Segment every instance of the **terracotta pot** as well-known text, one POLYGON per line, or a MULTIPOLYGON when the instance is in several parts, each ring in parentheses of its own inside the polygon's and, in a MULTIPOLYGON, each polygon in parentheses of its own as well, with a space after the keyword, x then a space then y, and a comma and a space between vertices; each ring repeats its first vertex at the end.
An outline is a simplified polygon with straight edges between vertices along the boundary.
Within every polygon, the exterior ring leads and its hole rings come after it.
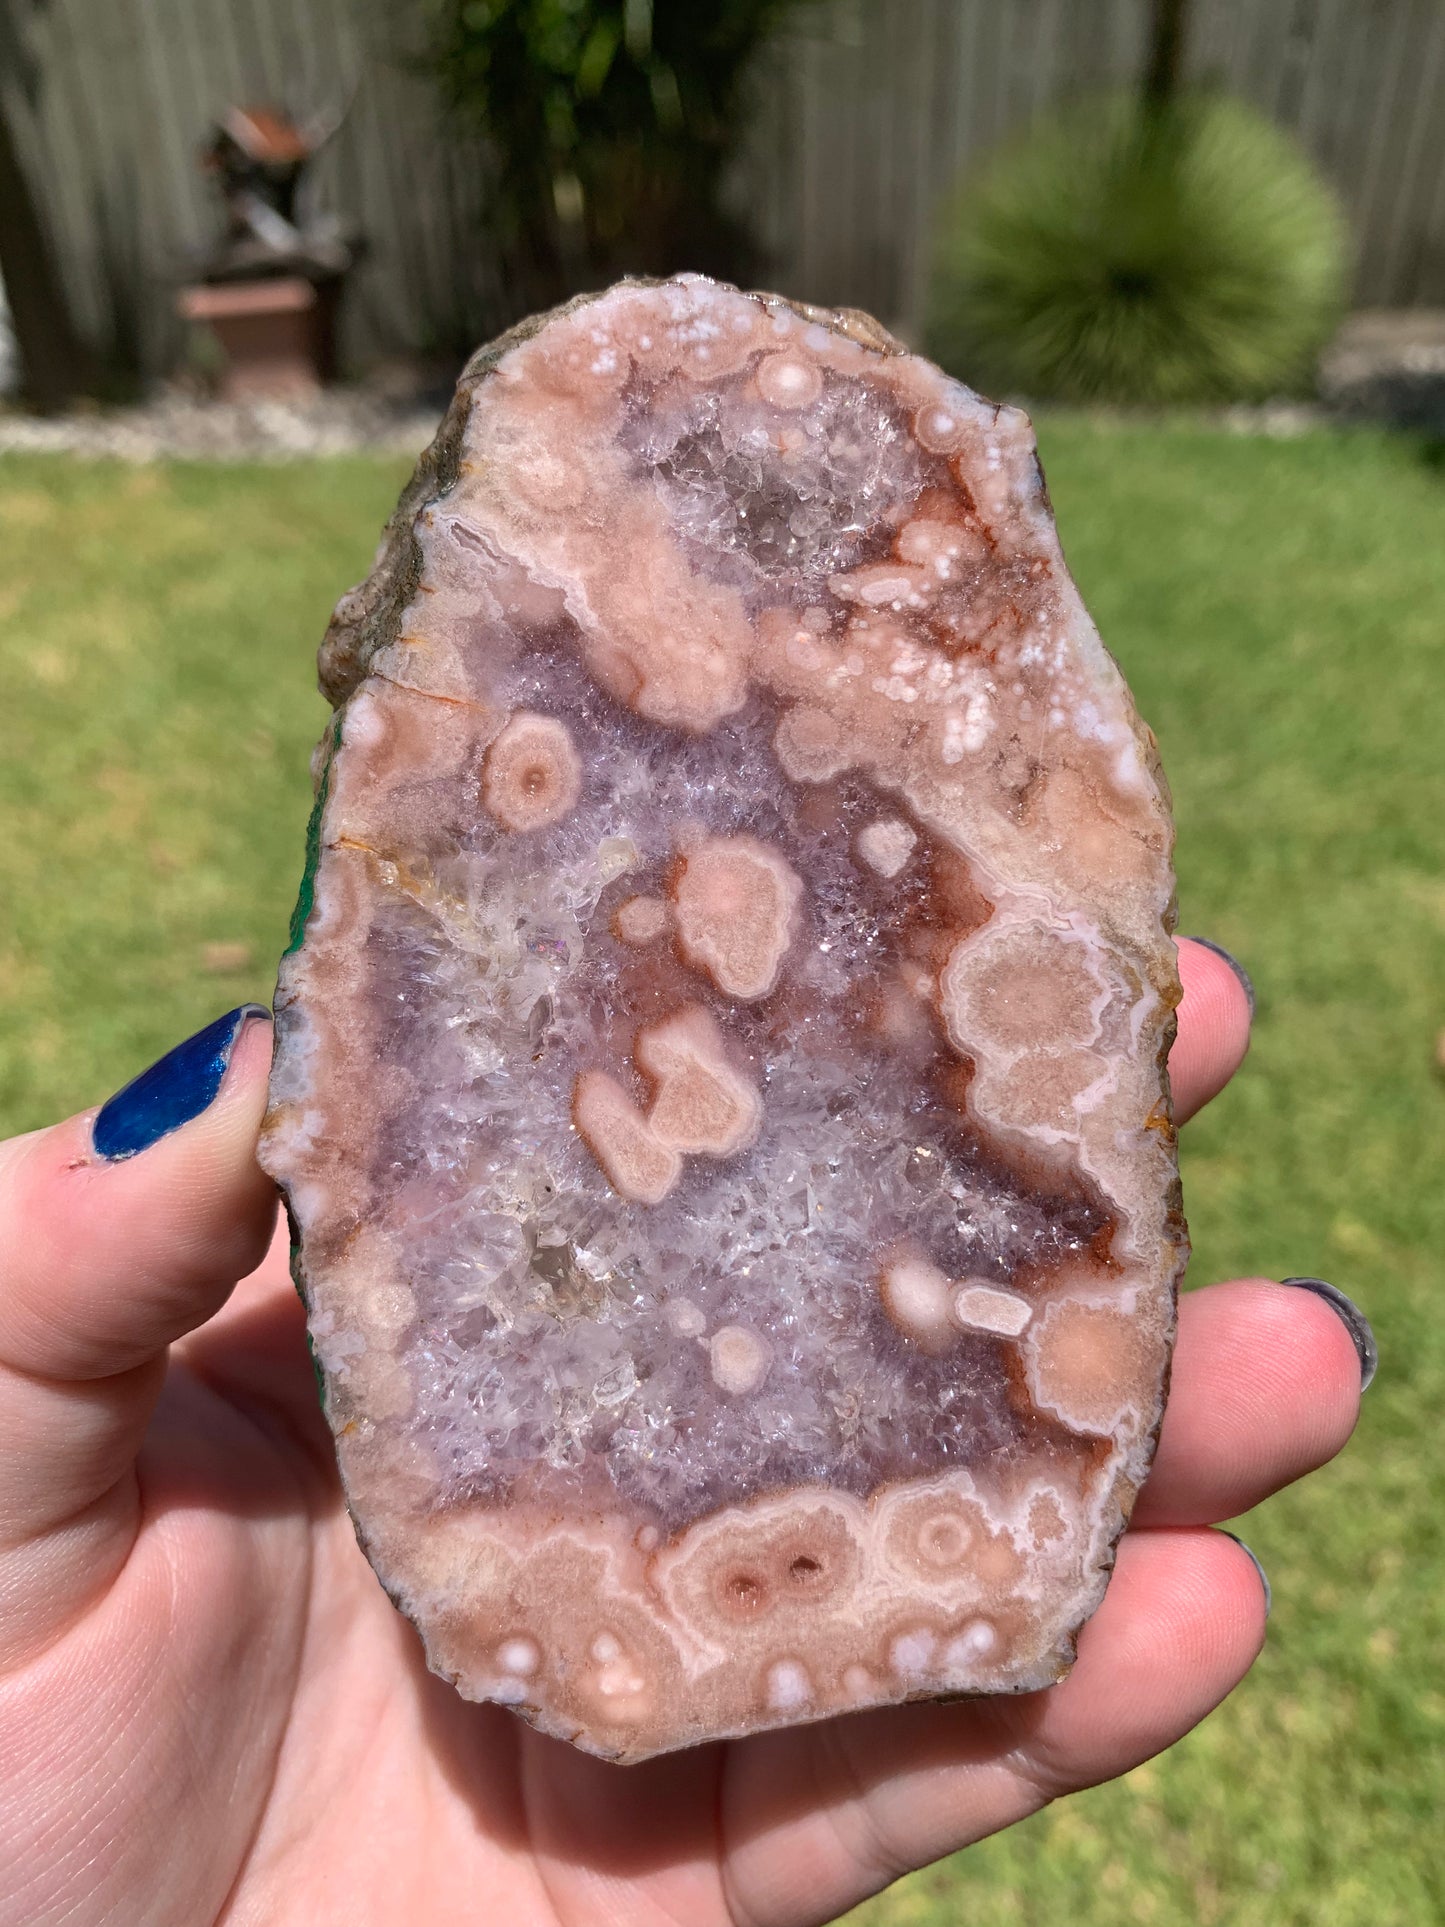
POLYGON ((314 395, 335 372, 334 328, 337 292, 335 282, 317 287, 299 276, 190 286, 181 291, 178 305, 182 318, 207 328, 223 354, 220 396, 231 401, 263 397, 296 399, 314 395))

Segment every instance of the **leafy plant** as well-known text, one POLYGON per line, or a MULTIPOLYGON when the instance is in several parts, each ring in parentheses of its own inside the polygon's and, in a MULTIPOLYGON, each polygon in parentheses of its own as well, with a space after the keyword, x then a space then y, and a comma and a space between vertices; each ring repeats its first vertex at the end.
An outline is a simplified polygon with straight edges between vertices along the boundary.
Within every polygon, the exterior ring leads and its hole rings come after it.
POLYGON ((1084 105, 1006 149, 951 204, 941 225, 927 328, 930 350, 947 366, 984 390, 1074 400, 1176 404, 1260 397, 1301 389, 1343 303, 1347 233, 1336 199, 1292 139, 1240 103, 1212 95, 1140 104, 1132 100, 1084 105))
POLYGON ((568 0, 430 0, 430 32, 424 61, 455 114, 483 132, 496 158, 492 227, 519 307, 535 307, 627 272, 665 273, 684 268, 734 274, 746 272, 750 252, 745 233, 719 203, 723 174, 739 125, 746 68, 759 43, 801 0, 568 0))

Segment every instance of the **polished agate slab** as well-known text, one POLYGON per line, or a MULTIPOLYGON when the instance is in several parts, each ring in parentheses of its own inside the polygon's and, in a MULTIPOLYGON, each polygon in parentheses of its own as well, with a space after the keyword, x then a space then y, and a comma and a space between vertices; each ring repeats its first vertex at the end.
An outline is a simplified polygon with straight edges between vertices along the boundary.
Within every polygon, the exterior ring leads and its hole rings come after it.
POLYGON ((1153 1451, 1184 1248, 1164 1063, 1176 1001, 1168 799, 1149 738, 1065 571, 1028 423, 905 352, 875 324, 689 278, 620 286, 523 326, 475 358, 385 537, 372 577, 339 605, 320 658, 335 718, 320 751, 310 862, 278 994, 278 1052, 262 1160, 287 1191, 327 1412, 363 1548, 441 1675, 596 1753, 620 1759, 885 1702, 1036 1689, 1064 1674, 1153 1451))

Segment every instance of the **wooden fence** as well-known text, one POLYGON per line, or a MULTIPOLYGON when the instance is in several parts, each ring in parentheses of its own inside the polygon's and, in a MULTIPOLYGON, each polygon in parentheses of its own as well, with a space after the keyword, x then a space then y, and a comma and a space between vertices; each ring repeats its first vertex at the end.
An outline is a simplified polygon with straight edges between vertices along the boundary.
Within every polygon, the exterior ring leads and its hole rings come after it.
MULTIPOLYGON (((217 219, 196 155, 214 116, 231 102, 278 100, 300 112, 346 106, 345 124, 316 167, 315 198, 364 231, 369 248, 350 295, 346 345, 353 360, 443 345, 491 331, 510 311, 487 256, 483 159, 442 126, 428 85, 406 66, 400 28, 414 13, 398 0, 0 0, 0 85, 83 324, 149 369, 165 366, 178 345, 172 292, 217 219)), ((1148 0, 831 0, 801 14, 758 64, 751 132, 735 185, 768 247, 773 282, 806 299, 859 304, 907 327, 919 314, 937 196, 1001 136, 1063 99, 1132 81, 1142 61, 1148 0)), ((1374 306, 1445 305, 1445 0, 1194 0, 1189 72, 1237 92, 1298 133, 1346 198, 1356 235, 1355 298, 1374 306)))
MULTIPOLYGON (((765 73, 752 179, 768 242, 793 288, 822 303, 848 301, 909 323, 919 312, 938 195, 997 141, 1055 103, 1132 81, 1144 61, 1149 10, 1142 0, 850 0, 834 10, 831 34, 786 42, 781 61, 765 73)), ((1356 237, 1355 300, 1369 306, 1445 305, 1445 0, 1193 0, 1188 73, 1239 95, 1297 133, 1346 200, 1356 237)))

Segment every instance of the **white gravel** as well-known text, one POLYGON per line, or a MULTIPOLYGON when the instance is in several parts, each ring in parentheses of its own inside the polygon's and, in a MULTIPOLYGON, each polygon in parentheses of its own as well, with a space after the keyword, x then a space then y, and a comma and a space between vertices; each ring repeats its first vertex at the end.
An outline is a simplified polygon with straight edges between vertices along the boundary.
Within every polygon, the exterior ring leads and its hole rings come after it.
POLYGON ((309 401, 268 400, 242 404, 202 400, 174 390, 162 390, 142 405, 113 409, 82 409, 47 419, 0 407, 0 451, 56 452, 141 463, 169 457, 219 461, 278 461, 362 452, 416 456, 432 437, 440 418, 440 408, 393 400, 361 389, 334 388, 309 401))

